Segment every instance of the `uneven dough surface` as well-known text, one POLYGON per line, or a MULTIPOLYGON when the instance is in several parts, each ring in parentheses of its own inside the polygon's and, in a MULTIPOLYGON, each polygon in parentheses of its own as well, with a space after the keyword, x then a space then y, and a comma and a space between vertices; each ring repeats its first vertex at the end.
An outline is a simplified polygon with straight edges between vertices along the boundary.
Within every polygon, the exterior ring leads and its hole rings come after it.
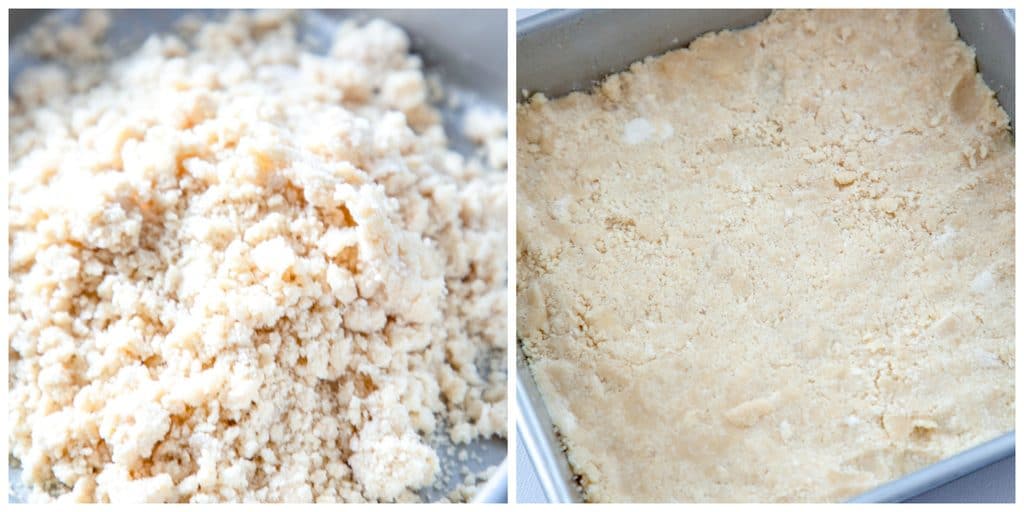
POLYGON ((1014 429, 1014 149, 1006 115, 976 72, 973 51, 960 41, 946 12, 777 12, 752 28, 705 35, 683 49, 636 63, 590 91, 550 100, 538 95, 518 110, 518 331, 535 377, 589 501, 769 501, 842 500, 1014 429))
MULTIPOLYGON (((407 34, 385 21, 341 22, 327 54, 314 54, 299 43, 295 15, 263 12, 189 22, 185 36, 154 35, 127 57, 112 59, 103 37, 111 21, 102 13, 87 13, 77 26, 42 25, 27 40, 37 56, 65 58, 24 71, 14 85, 10 119, 9 224, 9 440, 33 501, 257 501, 264 502, 409 501, 439 477, 439 454, 430 442, 443 430, 454 444, 506 434, 506 176, 503 159, 463 158, 450 148, 417 56, 410 54, 407 34)), ((481 145, 499 147, 506 134, 493 123, 470 130, 481 145)))

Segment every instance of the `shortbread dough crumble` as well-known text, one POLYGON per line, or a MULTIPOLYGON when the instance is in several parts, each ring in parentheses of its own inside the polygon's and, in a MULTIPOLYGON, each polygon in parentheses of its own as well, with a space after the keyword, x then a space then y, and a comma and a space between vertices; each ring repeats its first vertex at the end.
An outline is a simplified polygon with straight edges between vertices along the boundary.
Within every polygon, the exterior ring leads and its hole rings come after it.
MULTIPOLYGON (((20 463, 33 500, 206 502, 217 501, 311 502, 412 500, 438 476, 438 454, 426 439, 443 427, 456 444, 506 433, 506 171, 450 151, 438 112, 429 103, 427 80, 404 32, 386 21, 342 22, 326 55, 314 54, 299 43, 294 15, 283 13, 232 14, 217 22, 192 22, 188 36, 154 35, 130 56, 112 60, 102 37, 111 20, 102 13, 88 13, 78 25, 58 29, 46 23, 27 39, 38 56, 62 58, 20 74, 11 101, 9 195, 9 418, 11 455, 20 463)), ((475 129, 476 138, 505 139, 504 131, 475 129)), ((500 140, 479 140, 497 148, 500 140)))
POLYGON ((637 63, 591 90, 550 101, 538 95, 518 110, 518 331, 545 401, 589 501, 842 500, 1009 431, 1014 422, 1014 149, 1006 115, 976 71, 974 52, 961 41, 946 12, 777 12, 752 28, 705 35, 683 49, 637 63))

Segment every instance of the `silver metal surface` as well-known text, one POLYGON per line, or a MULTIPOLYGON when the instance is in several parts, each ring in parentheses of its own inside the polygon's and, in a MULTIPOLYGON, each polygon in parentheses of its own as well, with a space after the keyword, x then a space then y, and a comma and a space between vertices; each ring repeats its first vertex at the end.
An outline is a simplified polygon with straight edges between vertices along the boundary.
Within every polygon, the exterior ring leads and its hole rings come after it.
POLYGON ((517 346, 517 368, 516 399, 518 411, 516 422, 519 438, 534 466, 542 488, 549 501, 555 503, 569 503, 582 501, 582 496, 553 424, 538 390, 521 347, 517 346))
POLYGON ((951 19, 957 27, 961 38, 969 45, 975 48, 978 67, 987 85, 995 91, 998 101, 1008 114, 1011 120, 1011 125, 1015 128, 1015 99, 1014 95, 1015 73, 1015 12, 1008 9, 952 9, 950 13, 951 19))
MULTIPOLYGON (((400 26, 410 35, 412 51, 423 58, 426 72, 439 76, 447 93, 456 93, 460 100, 455 107, 443 101, 438 105, 442 112, 446 131, 456 151, 469 152, 474 145, 461 134, 462 110, 475 103, 485 103, 505 112, 507 96, 507 15, 504 9, 381 10, 305 10, 299 20, 299 36, 311 43, 314 49, 325 50, 332 36, 332 30, 341 18, 367 19, 384 18, 400 26)), ((457 470, 464 467, 474 473, 495 465, 501 464, 474 498, 475 502, 497 503, 507 501, 507 439, 493 439, 473 441, 468 447, 469 457, 464 463, 449 455, 443 445, 438 451, 442 466, 457 469, 445 489, 426 488, 421 494, 427 501, 436 501, 461 482, 462 474, 457 470)), ((182 15, 187 13, 216 18, 225 14, 224 10, 184 10, 149 9, 109 11, 115 20, 107 37, 117 53, 135 50, 150 34, 171 31, 182 15)), ((54 14, 64 19, 73 19, 81 13, 71 10, 11 10, 9 14, 9 41, 13 41, 46 14, 54 14)), ((12 83, 20 71, 38 62, 11 45, 8 80, 12 83)), ((9 466, 11 502, 24 501, 25 489, 19 485, 20 469, 9 466)))
MULTIPOLYGON (((711 31, 747 27, 767 17, 771 10, 551 10, 520 20, 517 26, 517 93, 543 93, 552 98, 574 91, 587 90, 607 75, 624 69, 640 59, 685 46, 699 35, 711 31)), ((517 346, 517 431, 534 466, 542 488, 551 503, 581 502, 580 489, 529 369, 521 346, 517 346)), ((981 73, 1014 124, 1014 49, 1015 27, 1013 10, 952 10, 951 17, 966 42, 975 48, 981 73)), ((1015 454, 1015 433, 1010 433, 883 485, 851 500, 857 502, 888 502, 905 500, 1015 454)))
POLYGON ((971 449, 965 451, 927 467, 875 488, 850 500, 850 502, 868 503, 901 502, 1008 457, 1015 452, 1015 433, 1011 432, 971 449))
POLYGON ((550 97, 557 97, 576 90, 586 90, 608 74, 621 71, 637 60, 683 46, 705 32, 729 28, 734 29, 751 25, 767 17, 771 11, 766 9, 711 9, 707 10, 551 10, 519 21, 517 28, 517 91, 541 92, 550 97))

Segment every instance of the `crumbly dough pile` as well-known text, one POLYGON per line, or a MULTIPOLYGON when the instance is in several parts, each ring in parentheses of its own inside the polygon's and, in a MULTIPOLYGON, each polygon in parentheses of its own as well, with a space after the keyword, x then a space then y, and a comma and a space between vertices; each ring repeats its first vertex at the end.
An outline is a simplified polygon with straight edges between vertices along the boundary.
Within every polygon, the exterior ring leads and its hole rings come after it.
POLYGON ((154 35, 129 57, 105 63, 102 36, 110 20, 95 12, 56 37, 31 36, 29 41, 52 41, 36 53, 70 55, 58 46, 78 47, 72 63, 43 65, 20 74, 11 104, 9 189, 10 333, 9 418, 11 449, 36 500, 49 500, 48 492, 76 501, 383 501, 416 499, 414 491, 434 482, 439 456, 425 440, 436 429, 445 428, 456 443, 506 433, 506 172, 449 150, 438 112, 430 106, 420 59, 409 54, 409 39, 399 28, 382 21, 340 24, 328 55, 314 55, 297 42, 295 19, 286 13, 231 14, 224 21, 194 24, 194 36, 154 35))
POLYGON ((750 29, 705 35, 686 48, 636 63, 587 94, 575 93, 553 101, 537 95, 518 111, 518 328, 535 377, 589 501, 752 500, 842 500, 1014 428, 1014 151, 1006 114, 976 72, 974 54, 960 39, 946 12, 778 12, 750 29))

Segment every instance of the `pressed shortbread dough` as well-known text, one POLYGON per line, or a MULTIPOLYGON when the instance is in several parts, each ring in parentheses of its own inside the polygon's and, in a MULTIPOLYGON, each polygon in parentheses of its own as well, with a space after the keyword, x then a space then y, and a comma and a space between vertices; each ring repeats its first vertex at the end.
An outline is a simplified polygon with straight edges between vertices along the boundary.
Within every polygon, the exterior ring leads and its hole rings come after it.
POLYGON ((640 61, 591 90, 550 101, 537 94, 518 110, 518 330, 542 395, 589 501, 841 500, 1014 429, 1014 149, 1007 116, 976 72, 974 52, 959 40, 947 12, 776 12, 754 28, 704 35, 684 49, 640 61))
POLYGON ((487 156, 467 159, 450 150, 417 56, 410 55, 407 35, 386 21, 342 22, 326 55, 313 54, 298 43, 296 18, 290 13, 232 13, 219 22, 191 20, 188 36, 154 35, 130 56, 114 60, 102 37, 111 22, 103 13, 86 13, 76 26, 45 22, 28 37, 27 48, 43 58, 61 57, 20 73, 11 102, 9 194, 9 440, 33 501, 268 501, 272 502, 407 501, 440 477, 438 452, 428 441, 443 436, 458 444, 506 432, 506 182, 503 123, 466 120, 466 130, 487 156))

